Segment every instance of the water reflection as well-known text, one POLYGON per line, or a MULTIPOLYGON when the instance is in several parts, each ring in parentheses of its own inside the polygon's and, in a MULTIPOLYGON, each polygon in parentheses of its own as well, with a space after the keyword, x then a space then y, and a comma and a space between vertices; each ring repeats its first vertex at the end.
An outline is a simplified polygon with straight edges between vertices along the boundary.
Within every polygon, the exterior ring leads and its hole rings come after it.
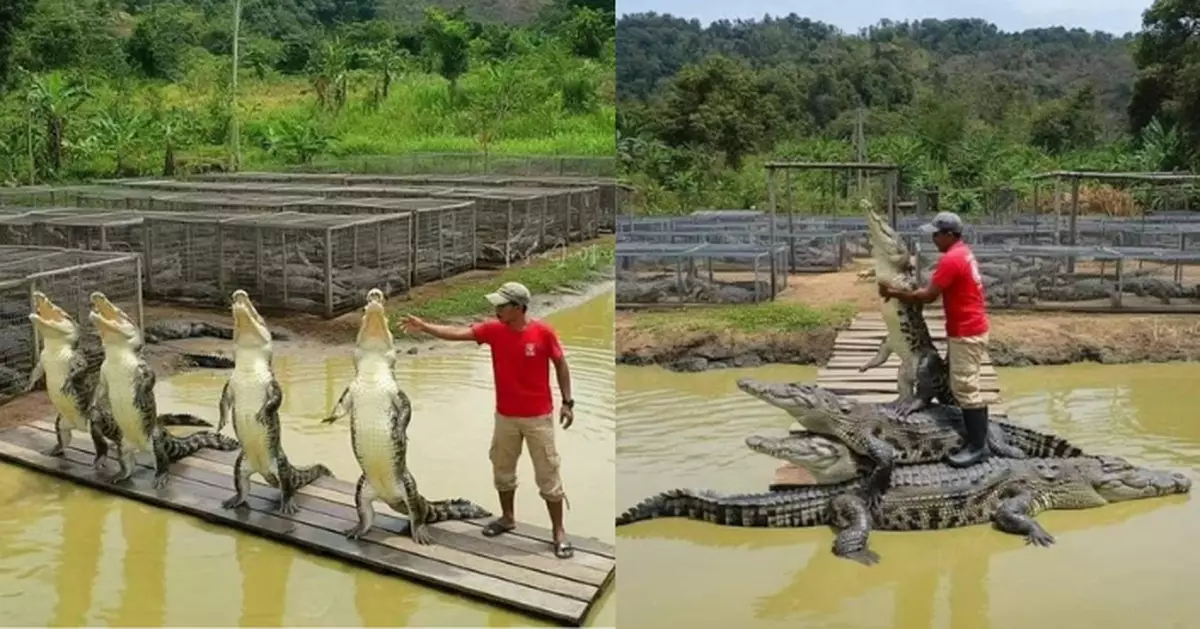
MULTIPOLYGON (((620 529, 619 544, 625 583, 620 620, 633 626, 862 627, 997 629, 1010 626, 1128 627, 1140 622, 1159 627, 1186 626, 1200 611, 1200 602, 1184 594, 1185 585, 1200 576, 1200 552, 1183 543, 1200 521, 1200 507, 1187 496, 1117 504, 1094 510, 1045 512, 1037 518, 1059 541, 1051 549, 1027 548, 1022 539, 981 526, 930 533, 871 532, 872 544, 883 560, 870 568, 832 556, 830 530, 746 530, 673 519, 651 521, 620 529), (671 597, 649 594, 660 583, 671 583, 671 597)), ((687 375, 646 368, 619 368, 618 412, 621 419, 619 485, 620 507, 672 487, 710 487, 724 491, 763 491, 777 462, 749 452, 741 440, 752 431, 784 431, 790 422, 783 413, 736 391, 733 382, 743 375, 783 381, 814 378, 795 367, 687 375)), ((1200 429, 1185 410, 1200 402, 1200 392, 1188 384, 1200 378, 1199 365, 1149 365, 1129 367, 1041 368, 1002 371, 1001 378, 1010 415, 1020 424, 1059 433, 1087 450, 1115 453, 1141 464, 1195 473, 1200 457, 1200 429)))

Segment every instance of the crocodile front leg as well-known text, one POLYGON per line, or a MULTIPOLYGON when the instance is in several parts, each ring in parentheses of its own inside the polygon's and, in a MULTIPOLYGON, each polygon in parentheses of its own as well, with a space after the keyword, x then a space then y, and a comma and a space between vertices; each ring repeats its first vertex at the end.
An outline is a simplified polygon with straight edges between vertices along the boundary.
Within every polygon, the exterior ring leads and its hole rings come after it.
POLYGON ((833 499, 830 505, 831 513, 831 527, 836 531, 832 551, 835 556, 846 558, 867 565, 873 565, 879 562, 879 555, 868 548, 871 516, 867 503, 859 496, 852 494, 842 494, 833 499))
POLYGON ((887 338, 884 338, 877 349, 876 355, 857 369, 860 373, 870 369, 876 368, 884 364, 893 353, 892 349, 887 338))
POLYGON ((868 457, 874 464, 874 468, 869 475, 867 493, 867 507, 873 511, 879 507, 883 493, 890 487, 891 476, 895 466, 896 452, 894 447, 885 441, 869 434, 865 439, 866 453, 868 457))
POLYGON ((1040 510, 1036 494, 1025 488, 1021 488, 1004 498, 998 507, 992 518, 997 528, 1004 532, 1025 537, 1026 543, 1044 547, 1052 545, 1055 540, 1034 518, 1040 510))

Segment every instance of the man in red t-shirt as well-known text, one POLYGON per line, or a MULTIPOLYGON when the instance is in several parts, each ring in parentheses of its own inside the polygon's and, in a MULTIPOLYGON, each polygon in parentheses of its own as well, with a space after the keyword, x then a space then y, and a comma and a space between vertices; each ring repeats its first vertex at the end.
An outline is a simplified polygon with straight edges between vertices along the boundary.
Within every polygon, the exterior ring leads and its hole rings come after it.
POLYGON ((517 465, 524 444, 528 444, 536 482, 541 496, 546 502, 553 529, 555 554, 561 558, 570 558, 574 551, 564 529, 562 508, 565 495, 560 474, 560 460, 555 443, 554 408, 549 380, 549 365, 554 365, 562 400, 559 418, 564 430, 572 426, 574 404, 568 366, 557 334, 548 324, 528 317, 527 310, 532 298, 530 291, 521 283, 509 282, 485 297, 495 309, 495 319, 466 327, 430 324, 414 316, 404 317, 407 331, 422 331, 443 340, 476 342, 490 346, 496 401, 494 432, 490 451, 495 487, 498 492, 502 515, 484 527, 483 534, 492 538, 515 528, 514 496, 517 485, 517 465))
POLYGON ((987 355, 989 324, 984 295, 984 288, 976 260, 970 249, 962 240, 963 224, 959 216, 949 211, 937 214, 931 223, 922 226, 923 231, 932 235, 934 243, 942 255, 927 286, 914 291, 897 290, 881 282, 878 291, 883 298, 895 298, 906 303, 929 303, 941 296, 945 313, 945 325, 948 343, 947 353, 952 391, 961 409, 967 437, 964 447, 950 456, 948 462, 959 467, 969 466, 987 458, 990 454, 987 444, 988 409, 980 390, 980 372, 987 355))

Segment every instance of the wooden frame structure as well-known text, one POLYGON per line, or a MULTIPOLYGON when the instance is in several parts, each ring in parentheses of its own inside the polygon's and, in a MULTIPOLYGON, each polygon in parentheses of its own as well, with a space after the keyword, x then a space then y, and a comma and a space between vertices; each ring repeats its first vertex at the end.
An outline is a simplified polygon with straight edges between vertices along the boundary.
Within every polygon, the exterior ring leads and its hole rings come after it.
MULTIPOLYGON (((897 226, 898 190, 900 165, 888 163, 855 162, 847 163, 825 162, 770 162, 765 165, 767 173, 768 200, 770 221, 769 242, 772 246, 776 244, 775 236, 777 208, 776 172, 781 170, 787 172, 790 185, 790 171, 800 171, 823 170, 838 172, 850 171, 860 173, 864 171, 883 172, 887 177, 887 194, 888 220, 894 230, 897 226)), ((794 234, 794 226, 791 222, 794 216, 794 206, 790 199, 792 186, 788 185, 789 203, 789 232, 794 234)), ((771 274, 773 282, 777 271, 772 265, 771 274)), ((779 292, 772 283, 772 294, 779 292)))

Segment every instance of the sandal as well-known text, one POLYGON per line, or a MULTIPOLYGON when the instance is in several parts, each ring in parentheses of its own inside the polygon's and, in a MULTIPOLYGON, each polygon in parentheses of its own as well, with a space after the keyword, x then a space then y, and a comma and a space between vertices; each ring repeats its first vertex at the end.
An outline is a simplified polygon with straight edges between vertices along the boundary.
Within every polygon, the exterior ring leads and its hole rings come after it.
POLYGON ((565 540, 560 542, 556 542, 554 546, 554 551, 557 558, 562 559, 568 559, 574 556, 574 550, 571 542, 565 540))
POLYGON ((495 537, 511 531, 515 528, 515 524, 507 524, 501 519, 495 519, 483 527, 482 532, 483 536, 488 537, 495 537))

